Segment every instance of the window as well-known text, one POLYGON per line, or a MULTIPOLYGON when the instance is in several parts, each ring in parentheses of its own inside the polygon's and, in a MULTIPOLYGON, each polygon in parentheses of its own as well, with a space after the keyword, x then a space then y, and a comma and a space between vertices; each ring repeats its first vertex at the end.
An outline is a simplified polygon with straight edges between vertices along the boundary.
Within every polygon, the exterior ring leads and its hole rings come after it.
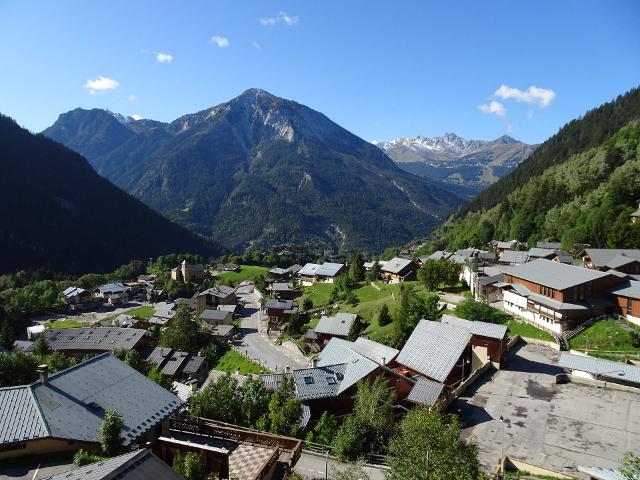
POLYGON ((627 305, 626 312, 627 310, 627 315, 632 315, 633 313, 633 304, 634 300, 630 298, 628 298, 627 301, 627 305))
POLYGON ((305 376, 304 379, 305 384, 309 385, 314 383, 314 378, 311 376, 305 376))
POLYGON ((329 385, 333 385, 336 384, 336 379, 333 377, 326 377, 327 382, 329 385))

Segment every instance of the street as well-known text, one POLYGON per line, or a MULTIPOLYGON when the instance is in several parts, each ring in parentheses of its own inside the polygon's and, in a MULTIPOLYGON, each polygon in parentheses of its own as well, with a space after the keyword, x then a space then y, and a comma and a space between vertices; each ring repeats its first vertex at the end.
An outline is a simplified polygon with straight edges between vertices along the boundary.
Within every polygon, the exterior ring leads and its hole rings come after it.
MULTIPOLYGON (((326 460, 324 456, 317 454, 303 453, 293 469, 297 473, 308 479, 325 478, 326 460)), ((370 480, 384 480, 385 476, 384 474, 385 470, 371 467, 363 467, 370 480)), ((328 473, 330 479, 332 470, 336 469, 340 471, 346 469, 349 465, 328 458, 328 473)))

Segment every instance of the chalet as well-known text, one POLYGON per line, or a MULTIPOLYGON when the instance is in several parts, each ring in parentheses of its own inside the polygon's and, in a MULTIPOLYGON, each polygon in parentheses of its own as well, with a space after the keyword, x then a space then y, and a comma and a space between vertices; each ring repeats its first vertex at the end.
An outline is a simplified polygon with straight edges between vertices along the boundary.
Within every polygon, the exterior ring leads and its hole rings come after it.
POLYGON ((78 468, 73 470, 60 473, 41 479, 44 480, 110 480, 114 479, 127 480, 160 479, 167 480, 184 480, 183 476, 177 473, 167 464, 148 449, 140 449, 78 468))
POLYGON ((441 322, 450 325, 468 330, 471 335, 470 341, 472 353, 472 360, 471 365, 473 371, 479 368, 487 362, 491 362, 496 368, 500 368, 507 352, 507 326, 478 321, 471 321, 445 314, 441 317, 441 322))
POLYGON ((640 273, 640 264, 633 261, 640 261, 640 249, 602 249, 586 248, 577 256, 583 260, 583 265, 588 268, 603 271, 611 270, 611 269, 627 273, 640 273))
POLYGON ((561 243, 559 242, 545 241, 537 241, 536 243, 536 247, 542 249, 557 250, 561 249, 561 243))
POLYGON ((608 290, 613 297, 613 298, 617 307, 617 314, 624 317, 631 322, 637 325, 640 325, 640 281, 627 280, 608 290))
POLYGON ((393 360, 398 353, 395 349, 361 337, 355 343, 334 337, 318 355, 315 367, 293 370, 292 374, 297 394, 303 403, 303 409, 309 412, 304 421, 316 420, 325 410, 337 415, 349 414, 352 410, 357 381, 365 379, 370 379, 382 373, 383 367, 393 360))
POLYGON ((314 331, 316 334, 315 342, 320 350, 334 337, 345 339, 349 336, 350 331, 357 320, 357 314, 340 312, 331 317, 323 316, 320 319, 314 331))
POLYGON ((190 282, 199 280, 204 278, 204 273, 205 267, 201 264, 188 264, 184 259, 179 267, 176 267, 171 270, 171 279, 175 281, 179 281, 190 282))
POLYGON ((551 259, 552 261, 569 265, 574 265, 574 261, 573 256, 566 252, 560 250, 556 250, 554 255, 551 259))
POLYGON ((100 446, 99 428, 107 411, 115 408, 121 416, 124 423, 121 436, 123 445, 144 444, 155 439, 168 429, 168 418, 184 404, 180 399, 112 355, 104 354, 49 376, 47 365, 41 365, 39 369, 40 379, 33 384, 0 389, 0 461, 11 457, 34 456, 47 456, 57 453, 72 452, 81 448, 90 449, 100 446))
POLYGON ((159 326, 161 327, 169 325, 173 320, 177 312, 177 307, 175 303, 166 303, 162 302, 155 306, 153 315, 149 319, 149 324, 159 326))
POLYGON ((529 252, 523 251, 508 250, 502 252, 499 257, 498 263, 505 265, 518 265, 526 263, 529 259, 529 252))
POLYGON ((517 246, 519 242, 517 240, 505 241, 492 240, 489 244, 489 247, 497 253, 499 254, 505 251, 514 250, 517 246))
POLYGON ((96 289, 95 296, 109 305, 115 305, 124 304, 128 302, 127 288, 121 283, 108 283, 101 286, 96 289))
POLYGON ((387 283, 399 283, 405 281, 416 280, 416 265, 411 259, 407 259, 396 257, 385 263, 385 265, 381 267, 381 274, 387 283))
POLYGON ((210 326, 225 325, 233 325, 233 314, 228 311, 210 309, 206 309, 202 312, 201 312, 198 318, 205 324, 210 326))
POLYGON ((92 293, 86 290, 79 287, 71 286, 73 287, 69 287, 62 292, 65 301, 73 310, 87 308, 93 304, 95 299, 92 293))
POLYGON ((298 314, 298 309, 294 305, 292 300, 284 300, 270 299, 264 304, 264 309, 268 317, 269 328, 278 328, 292 316, 298 314))
POLYGON ((236 304, 236 290, 232 287, 224 285, 217 285, 198 294, 196 298, 196 306, 197 312, 201 312, 208 307, 214 308, 221 304, 228 305, 236 304))
POLYGON ((162 374, 176 381, 185 383, 194 380, 197 385, 201 385, 207 377, 209 369, 205 358, 185 352, 177 351, 171 348, 159 347, 144 348, 141 354, 142 358, 159 369, 162 374))
POLYGON ((268 277, 271 279, 278 281, 286 280, 290 275, 290 271, 287 269, 276 267, 271 269, 268 272, 268 277))
POLYGON ((289 300, 293 300, 296 296, 296 291, 294 288, 292 283, 272 283, 271 288, 272 296, 277 299, 289 300))
POLYGON ((327 262, 321 265, 319 264, 308 263, 298 272, 298 276, 302 284, 307 286, 316 283, 333 283, 336 277, 346 272, 346 268, 344 264, 340 263, 333 263, 327 262))
POLYGON ((608 289, 620 283, 620 279, 609 273, 539 259, 512 268, 504 274, 503 297, 505 310, 528 320, 555 335, 560 335, 563 331, 574 328, 587 319, 610 312, 613 305, 608 299, 608 289))
MULTIPOLYGON (((44 335, 51 350, 75 357, 93 356, 108 352, 113 352, 119 350, 129 351, 134 349, 138 350, 151 343, 151 339, 146 330, 131 328, 108 327, 86 328, 45 329, 44 335)), ((29 350, 33 348, 32 344, 29 350)))
POLYGON ((227 312, 231 313, 234 319, 239 317, 238 309, 238 305, 234 304, 232 305, 218 305, 216 309, 220 311, 227 312))
POLYGON ((291 276, 296 275, 297 275, 299 271, 303 268, 302 266, 298 264, 294 264, 287 269, 289 272, 291 276))
POLYGON ((555 249, 549 249, 543 248, 535 247, 530 249, 527 253, 528 253, 528 261, 530 261, 541 258, 550 260, 555 257, 556 253, 555 249))

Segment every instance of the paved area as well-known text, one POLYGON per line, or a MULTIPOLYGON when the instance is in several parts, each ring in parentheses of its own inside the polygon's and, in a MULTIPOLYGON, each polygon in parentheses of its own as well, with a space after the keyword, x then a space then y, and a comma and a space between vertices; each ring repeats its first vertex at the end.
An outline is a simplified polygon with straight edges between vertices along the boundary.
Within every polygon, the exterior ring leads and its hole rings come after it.
POLYGON ((59 461, 49 462, 44 461, 41 465, 32 465, 21 467, 3 467, 0 463, 0 480, 36 480, 45 478, 52 475, 68 471, 76 468, 70 460, 63 460, 59 461))
POLYGON ((233 346, 240 352, 274 372, 282 372, 287 365, 293 369, 302 368, 309 366, 309 360, 296 348, 286 345, 277 345, 267 336, 265 330, 260 326, 261 320, 258 298, 253 294, 238 294, 239 301, 244 304, 240 328, 242 339, 233 346))
MULTIPOLYGON (((325 468, 328 469, 329 478, 331 478, 331 472, 335 469, 342 471, 349 466, 331 459, 326 460, 324 456, 312 454, 303 453, 293 469, 297 473, 301 475, 306 479, 312 479, 325 478, 325 468)), ((368 467, 362 468, 368 476, 370 480, 384 480, 385 476, 384 474, 385 470, 368 467)))
POLYGON ((618 468, 626 451, 640 454, 640 395, 632 393, 575 384, 556 385, 554 375, 562 371, 557 365, 558 352, 547 347, 535 345, 523 345, 512 351, 506 368, 482 379, 452 405, 452 411, 458 413, 465 427, 462 437, 473 440, 478 446, 480 461, 487 470, 494 470, 503 454, 558 471, 574 472, 577 465, 618 468))
POLYGON ((253 480, 260 472, 264 464, 276 454, 276 448, 268 448, 255 445, 244 444, 240 444, 232 451, 229 457, 229 478, 240 480, 253 480))

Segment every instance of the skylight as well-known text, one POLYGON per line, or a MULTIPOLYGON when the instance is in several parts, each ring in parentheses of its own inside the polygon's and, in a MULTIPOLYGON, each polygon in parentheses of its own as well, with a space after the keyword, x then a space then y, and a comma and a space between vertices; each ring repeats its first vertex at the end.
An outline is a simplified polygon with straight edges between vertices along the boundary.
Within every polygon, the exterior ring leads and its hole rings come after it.
POLYGON ((314 383, 314 378, 311 376, 305 376, 304 379, 305 384, 309 385, 314 383))

